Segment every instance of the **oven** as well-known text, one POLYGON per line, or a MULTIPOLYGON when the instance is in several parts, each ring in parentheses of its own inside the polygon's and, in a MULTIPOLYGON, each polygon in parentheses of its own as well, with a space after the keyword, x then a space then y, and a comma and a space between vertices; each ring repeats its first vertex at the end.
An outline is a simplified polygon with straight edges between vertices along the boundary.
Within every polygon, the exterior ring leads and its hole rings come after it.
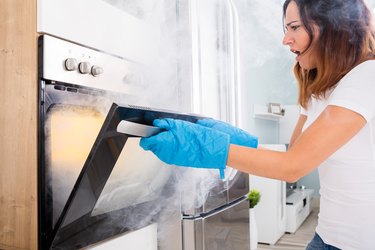
MULTIPOLYGON (((233 91, 226 92, 228 79, 226 69, 232 68, 226 64, 212 72, 214 80, 217 74, 220 80, 204 86, 200 81, 194 81, 191 46, 188 41, 192 38, 187 21, 191 16, 189 3, 178 1, 163 1, 167 6, 159 6, 161 1, 140 1, 145 8, 135 11, 137 18, 129 14, 129 5, 122 10, 114 6, 115 0, 84 0, 80 1, 38 0, 38 31, 42 34, 39 39, 39 84, 38 179, 38 199, 39 249, 91 249, 144 230, 150 233, 140 241, 154 240, 159 250, 228 249, 240 250, 249 248, 248 204, 245 197, 249 189, 248 176, 227 167, 224 180, 220 179, 219 171, 174 167, 162 163, 151 153, 142 150, 138 145, 140 132, 152 132, 152 118, 170 117, 195 121, 203 116, 187 113, 192 110, 225 120, 232 119, 233 91), (170 31, 171 25, 175 32, 183 32, 181 36, 164 38, 162 44, 158 38, 162 33, 159 28, 170 31), (166 24, 155 27, 152 15, 162 17, 168 17, 166 24), (135 126, 135 132, 126 127, 129 123, 135 126), (118 26, 127 31, 118 33, 118 26), (198 89, 203 90, 198 95, 194 92, 198 89), (80 14, 87 10, 85 18, 80 14), (95 19, 99 15, 108 17, 95 19), (170 10, 173 14, 165 15, 170 10)), ((144 249, 135 244, 132 249, 144 249)), ((227 48, 223 43, 219 49, 227 48)))
MULTIPOLYGON (((173 235, 173 240, 158 239, 159 249, 188 249, 183 242, 192 241, 185 232, 195 233, 190 223, 201 220, 205 222, 210 217, 216 219, 232 210, 247 212, 247 203, 243 196, 248 190, 248 176, 227 168, 224 181, 220 179, 220 171, 171 167, 161 162, 150 151, 145 151, 138 146, 140 136, 146 136, 159 131, 151 125, 155 118, 174 118, 195 122, 203 116, 148 107, 140 96, 146 91, 139 82, 129 82, 126 76, 130 74, 134 77, 138 64, 47 35, 42 35, 39 40, 39 141, 38 146, 39 158, 39 235, 40 249, 80 249, 115 237, 121 234, 135 231, 157 222, 157 235, 173 235)), ((242 213, 242 230, 246 231, 248 219, 247 214, 242 213)))
MULTIPOLYGON (((70 194, 76 189, 75 185, 77 180, 104 121, 110 105, 117 98, 131 102, 134 98, 128 89, 107 85, 114 81, 105 77, 106 73, 111 73, 107 64, 115 63, 120 67, 126 68, 127 63, 115 58, 108 57, 92 50, 45 35, 39 38, 39 129, 38 133, 39 139, 38 147, 39 157, 39 239, 40 249, 58 248, 59 242, 58 238, 62 238, 59 228, 64 228, 66 224, 70 224, 83 214, 87 213, 92 202, 91 197, 85 196, 83 201, 88 207, 80 208, 77 215, 69 216, 65 221, 61 216, 68 209, 66 205, 71 201, 70 194), (124 91, 111 96, 112 91, 111 86, 124 91), (108 61, 99 57, 107 57, 108 61)), ((89 242, 72 241, 71 248, 78 248, 89 244, 89 242)), ((71 226, 77 228, 79 224, 71 226)))
POLYGON ((39 139, 38 147, 39 157, 39 235, 40 249, 76 249, 85 247, 128 231, 133 231, 156 222, 159 213, 166 204, 162 199, 165 187, 173 182, 172 173, 173 169, 160 162, 152 153, 144 151, 138 145, 140 136, 133 136, 134 132, 121 128, 121 121, 150 126, 154 118, 171 117, 196 121, 193 116, 176 114, 140 107, 139 93, 143 93, 141 87, 133 86, 134 82, 129 83, 126 76, 135 73, 128 70, 140 66, 135 63, 74 44, 45 34, 39 38, 39 139))

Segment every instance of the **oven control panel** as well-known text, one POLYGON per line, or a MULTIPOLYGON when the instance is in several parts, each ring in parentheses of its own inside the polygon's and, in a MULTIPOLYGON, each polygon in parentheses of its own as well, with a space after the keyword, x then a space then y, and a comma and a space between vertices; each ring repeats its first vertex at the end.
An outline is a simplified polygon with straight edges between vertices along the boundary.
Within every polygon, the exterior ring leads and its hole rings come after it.
POLYGON ((43 66, 43 74, 42 78, 52 80, 57 82, 61 82, 78 85, 110 91, 121 92, 128 94, 139 93, 142 87, 142 80, 136 72, 141 72, 141 64, 108 54, 89 48, 63 40, 47 35, 43 35, 42 47, 43 59, 42 68, 43 66))
POLYGON ((104 72, 103 68, 99 66, 95 65, 91 65, 90 62, 78 62, 77 59, 73 58, 66 58, 65 61, 64 65, 66 70, 69 71, 74 71, 78 70, 79 73, 84 74, 91 74, 94 76, 98 76, 104 72))
POLYGON ((77 69, 78 62, 77 61, 75 58, 67 58, 65 61, 65 69, 69 71, 73 71, 77 69))

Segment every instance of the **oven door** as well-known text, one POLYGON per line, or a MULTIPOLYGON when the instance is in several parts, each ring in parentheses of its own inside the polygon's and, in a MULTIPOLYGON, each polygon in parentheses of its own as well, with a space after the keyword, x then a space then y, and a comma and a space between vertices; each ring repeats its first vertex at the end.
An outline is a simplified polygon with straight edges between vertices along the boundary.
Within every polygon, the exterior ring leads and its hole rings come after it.
MULTIPOLYGON (((47 82, 42 88, 41 108, 39 173, 41 198, 41 249, 74 249, 81 248, 114 236, 121 233, 138 229, 155 222, 160 212, 169 204, 162 198, 169 199, 163 193, 175 180, 171 178, 173 169, 161 162, 150 152, 142 150, 139 146, 139 134, 120 126, 125 121, 135 126, 139 124, 141 133, 146 128, 154 129, 151 125, 155 118, 176 118, 194 122, 202 117, 185 114, 180 114, 128 105, 118 105, 114 103, 108 108, 103 108, 116 98, 109 99, 99 91, 56 82, 47 82)), ((118 99, 131 101, 132 96, 122 96, 118 99)))

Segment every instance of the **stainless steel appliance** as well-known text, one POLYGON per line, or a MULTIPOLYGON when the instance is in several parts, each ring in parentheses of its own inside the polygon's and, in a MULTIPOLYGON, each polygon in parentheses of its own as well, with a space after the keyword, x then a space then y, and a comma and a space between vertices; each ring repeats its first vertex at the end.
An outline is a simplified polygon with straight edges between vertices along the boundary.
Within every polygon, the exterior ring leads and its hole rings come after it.
POLYGON ((189 250, 220 249, 236 249, 238 250, 249 249, 249 206, 248 202, 244 196, 248 191, 248 185, 249 181, 247 175, 239 172, 233 173, 229 173, 234 170, 228 169, 227 174, 227 179, 220 183, 217 183, 210 191, 208 196, 202 206, 192 210, 186 210, 183 214, 183 249, 189 250))
MULTIPOLYGON (((239 44, 239 22, 236 8, 232 0, 223 1, 207 0, 191 0, 191 9, 193 52, 193 79, 195 84, 194 93, 194 110, 219 118, 235 125, 241 126, 241 100, 240 96, 241 80, 239 44)), ((249 249, 249 208, 248 203, 244 197, 249 189, 248 175, 229 168, 226 173, 226 179, 211 186, 205 201, 202 206, 194 206, 196 209, 183 209, 183 231, 184 249, 249 249)), ((192 190, 199 198, 202 184, 192 190)))
MULTIPOLYGON (((145 160, 144 171, 137 171, 145 176, 140 178, 145 184, 139 187, 123 178, 124 186, 128 185, 127 190, 134 195, 127 197, 126 201, 132 205, 140 204, 137 208, 131 207, 127 210, 135 210, 127 213, 120 212, 122 207, 117 207, 108 212, 93 214, 94 205, 98 211, 97 201, 105 183, 115 183, 117 180, 108 180, 115 164, 128 167, 126 173, 128 177, 137 172, 135 166, 140 164, 136 158, 116 160, 122 151, 135 155, 140 153, 135 147, 121 150, 127 139, 126 135, 110 132, 106 134, 109 150, 98 148, 101 154, 95 154, 96 147, 100 147, 100 134, 111 121, 106 120, 114 111, 111 107, 112 103, 118 101, 136 104, 138 98, 134 94, 141 90, 129 82, 127 76, 131 75, 128 70, 138 66, 134 63, 46 35, 40 37, 39 46, 39 183, 39 223, 40 233, 39 241, 41 249, 55 248, 60 249, 83 247, 125 231, 130 230, 124 223, 119 223, 118 219, 126 220, 126 216, 137 216, 139 208, 147 206, 147 201, 153 200, 149 197, 158 192, 169 177, 169 170, 161 169, 162 164, 151 156, 142 153, 145 160), (160 173, 159 182, 150 182, 150 177, 155 171, 160 173), (140 192, 139 188, 149 188, 152 184, 154 192, 140 192), (144 199, 139 199, 142 194, 144 199)), ((143 224, 151 223, 151 218, 143 224)))

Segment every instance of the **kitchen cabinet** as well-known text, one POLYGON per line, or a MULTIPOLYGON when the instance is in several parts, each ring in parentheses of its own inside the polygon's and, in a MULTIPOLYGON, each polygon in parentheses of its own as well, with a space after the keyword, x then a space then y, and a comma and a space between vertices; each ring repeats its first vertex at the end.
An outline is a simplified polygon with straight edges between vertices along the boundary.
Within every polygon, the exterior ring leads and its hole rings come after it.
POLYGON ((37 115, 37 44, 36 21, 36 0, 1 0, 0 5, 0 60, 1 64, 0 71, 1 82, 0 99, 0 189, 0 249, 37 249, 37 115))
POLYGON ((287 214, 286 227, 286 232, 291 233, 295 233, 296 231, 306 219, 312 211, 312 202, 314 190, 310 189, 303 189, 299 190, 294 190, 293 193, 286 198, 286 205, 287 203, 286 210, 287 214))

